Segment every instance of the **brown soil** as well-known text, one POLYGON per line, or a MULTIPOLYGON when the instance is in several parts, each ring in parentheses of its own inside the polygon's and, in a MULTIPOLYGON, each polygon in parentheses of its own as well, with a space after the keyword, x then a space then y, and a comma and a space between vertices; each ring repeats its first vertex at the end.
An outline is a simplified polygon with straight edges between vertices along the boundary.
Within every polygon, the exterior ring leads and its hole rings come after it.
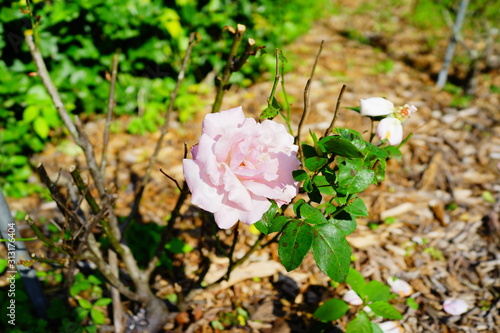
MULTIPOLYGON (((406 332, 497 332, 500 325, 499 309, 500 280, 499 268, 500 210, 500 95, 490 91, 490 86, 500 86, 499 69, 481 76, 475 96, 464 108, 452 107, 453 94, 435 89, 433 79, 439 70, 448 32, 419 31, 394 14, 381 26, 382 12, 356 14, 356 4, 347 0, 341 14, 317 22, 310 32, 284 50, 293 68, 286 76, 287 90, 292 99, 293 123, 297 125, 303 106, 303 91, 321 41, 324 45, 311 87, 311 111, 304 133, 310 129, 321 136, 331 120, 342 84, 348 85, 341 106, 357 106, 361 97, 384 96, 398 105, 415 104, 419 110, 404 124, 405 132, 415 134, 404 147, 402 160, 389 162, 387 179, 379 186, 373 186, 361 195, 370 211, 370 218, 358 220, 358 229, 349 239, 354 251, 354 265, 367 279, 385 282, 388 278, 397 277, 409 282, 414 290, 413 297, 420 307, 415 310, 406 306, 402 298, 394 302, 404 315, 400 323, 406 332), (461 316, 450 316, 442 310, 444 299, 463 299, 469 304, 469 311, 461 316), (442 38, 435 49, 430 49, 426 43, 426 32, 442 38), (349 31, 359 31, 368 43, 347 36, 349 31), (383 223, 389 216, 394 224, 383 223)), ((255 252, 247 262, 234 271, 229 282, 206 290, 200 289, 186 296, 184 308, 164 329, 179 332, 212 332, 211 321, 226 318, 239 307, 248 311, 250 319, 242 326, 235 325, 227 331, 241 332, 340 332, 353 317, 355 309, 348 316, 330 325, 314 323, 311 314, 321 302, 332 297, 340 298, 347 287, 334 288, 309 255, 297 270, 287 273, 281 265, 274 245, 255 252)), ((134 180, 142 176, 159 134, 135 136, 119 132, 110 141, 108 174, 114 176, 120 195, 116 203, 117 214, 127 216, 134 192, 134 180)), ((201 130, 201 119, 211 109, 209 102, 194 120, 182 125, 174 121, 155 170, 161 168, 176 179, 182 179, 183 142, 194 145, 201 130)), ((177 198, 176 186, 158 171, 153 171, 152 183, 147 187, 140 213, 144 222, 155 222, 163 225, 177 198)), ((233 89, 228 92, 222 110, 241 105, 248 116, 256 116, 265 107, 272 83, 271 73, 249 89, 233 89)), ((199 246, 200 215, 186 204, 183 219, 178 222, 179 237, 192 246, 199 246)), ((82 155, 73 157, 61 152, 60 145, 48 148, 38 159, 54 174, 77 161, 84 166, 82 155)), ((30 212, 37 218, 53 215, 53 206, 30 197, 30 201, 11 201, 11 208, 30 212)), ((371 123, 352 111, 342 108, 336 126, 353 128, 366 135, 371 123)), ((183 266, 186 280, 194 278, 200 257, 194 252, 174 257, 183 266)), ((227 259, 213 256, 214 263, 205 280, 209 283, 216 280, 228 265, 227 259)), ((256 236, 247 227, 239 226, 244 241, 237 246, 236 257, 243 255, 256 236)), ((154 282, 159 296, 175 292, 170 279, 159 274, 154 282)), ((97 139, 102 131, 102 121, 87 124, 87 130, 97 139)), ((230 241, 232 230, 221 235, 230 241)))

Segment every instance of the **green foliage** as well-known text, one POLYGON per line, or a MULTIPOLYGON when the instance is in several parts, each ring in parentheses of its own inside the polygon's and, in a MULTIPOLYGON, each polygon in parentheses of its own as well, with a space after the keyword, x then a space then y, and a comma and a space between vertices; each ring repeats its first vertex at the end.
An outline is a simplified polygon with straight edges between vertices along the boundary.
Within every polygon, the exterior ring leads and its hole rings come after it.
POLYGON ((330 321, 334 321, 340 319, 349 309, 349 305, 342 300, 332 298, 323 303, 314 313, 313 315, 320 320, 325 322, 330 321))
MULTIPOLYGON (((222 67, 231 42, 224 30, 225 26, 246 25, 247 31, 245 35, 270 50, 290 42, 308 30, 313 21, 331 10, 330 1, 322 0, 311 3, 305 0, 291 0, 284 3, 267 0, 212 0, 208 1, 194 0, 179 1, 143 0, 58 0, 54 1, 34 1, 34 14, 40 17, 36 37, 54 82, 61 94, 66 108, 74 114, 86 114, 103 113, 106 109, 110 85, 107 78, 115 51, 120 53, 118 77, 115 93, 116 101, 115 114, 135 115, 126 129, 135 135, 156 130, 163 122, 163 113, 172 93, 191 32, 198 32, 199 44, 193 51, 184 86, 180 89, 176 104, 180 122, 188 119, 203 105, 196 93, 205 90, 199 83, 212 71, 218 72, 222 67)), ((27 181, 32 174, 27 156, 41 151, 47 142, 60 133, 61 123, 54 107, 39 78, 27 74, 36 70, 24 40, 24 31, 31 28, 28 16, 20 11, 26 8, 22 1, 0 0, 0 52, 1 56, 0 65, 0 186, 8 196, 23 197, 40 189, 27 181)), ((249 64, 231 78, 231 83, 247 85, 267 66, 262 59, 253 57, 249 64)))

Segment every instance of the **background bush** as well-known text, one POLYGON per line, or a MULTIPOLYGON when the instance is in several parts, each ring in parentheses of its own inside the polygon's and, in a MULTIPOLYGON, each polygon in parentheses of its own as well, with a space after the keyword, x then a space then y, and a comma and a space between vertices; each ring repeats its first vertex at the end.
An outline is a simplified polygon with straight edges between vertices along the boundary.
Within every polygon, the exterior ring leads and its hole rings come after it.
MULTIPOLYGON (((196 94, 207 74, 220 71, 231 41, 223 31, 224 26, 235 26, 239 23, 247 26, 245 37, 252 37, 272 54, 274 48, 290 42, 308 30, 314 20, 330 11, 329 0, 292 0, 284 1, 262 0, 181 0, 171 1, 149 0, 67 0, 45 1, 34 1, 35 14, 41 16, 38 28, 39 45, 55 84, 59 89, 68 110, 75 114, 93 115, 104 112, 109 91, 109 83, 106 79, 115 52, 120 52, 119 72, 116 91, 116 114, 138 115, 141 119, 131 120, 128 130, 135 133, 155 130, 162 121, 160 115, 173 89, 182 58, 187 47, 189 32, 199 32, 200 42, 195 48, 185 83, 176 102, 181 122, 185 121, 200 105, 196 94)), ((22 33, 31 27, 30 18, 20 10, 26 7, 25 1, 0 0, 0 186, 8 196, 22 197, 38 189, 35 185, 26 183, 31 174, 28 155, 43 150, 45 143, 61 134, 59 117, 38 77, 27 75, 36 71, 22 33)), ((261 58, 253 58, 241 73, 235 73, 231 82, 246 85, 252 82, 265 66, 261 58)))

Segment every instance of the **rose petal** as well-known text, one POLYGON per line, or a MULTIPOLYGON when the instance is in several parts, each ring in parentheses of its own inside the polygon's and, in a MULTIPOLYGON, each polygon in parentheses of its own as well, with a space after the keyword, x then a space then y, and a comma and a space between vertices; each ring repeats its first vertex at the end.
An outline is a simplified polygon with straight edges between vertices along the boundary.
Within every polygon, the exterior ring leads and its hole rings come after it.
POLYGON ((444 311, 452 315, 460 315, 468 311, 468 306, 466 302, 460 299, 455 300, 449 299, 444 301, 443 306, 444 311))
POLYGON ((366 116, 382 116, 387 115, 394 112, 394 104, 386 99, 379 97, 373 97, 366 99, 360 99, 360 111, 361 115, 366 116))
POLYGON ((397 145, 401 143, 403 138, 403 128, 401 122, 395 118, 389 117, 381 120, 378 125, 377 130, 377 135, 380 140, 387 139, 390 145, 397 145))
POLYGON ((243 111, 241 106, 217 113, 214 113, 206 115, 202 127, 202 132, 208 135, 212 138, 216 140, 218 136, 225 134, 226 130, 230 128, 235 127, 244 122, 245 118, 243 111))
POLYGON ((401 297, 406 297, 412 294, 413 292, 413 288, 405 281, 400 279, 394 278, 388 278, 387 281, 391 288, 391 291, 397 294, 401 297))
POLYGON ((348 290, 343 296, 343 300, 348 303, 352 305, 360 305, 364 303, 357 293, 353 290, 348 290))
POLYGON ((210 180, 208 178, 204 173, 200 172, 199 162, 193 161, 195 160, 184 159, 183 162, 184 177, 192 193, 191 202, 196 205, 205 210, 214 213, 222 208, 222 203, 223 195, 219 193, 217 187, 211 184, 210 180))
POLYGON ((379 328, 385 333, 402 333, 405 331, 404 330, 398 322, 392 321, 388 321, 386 322, 378 323, 379 328))

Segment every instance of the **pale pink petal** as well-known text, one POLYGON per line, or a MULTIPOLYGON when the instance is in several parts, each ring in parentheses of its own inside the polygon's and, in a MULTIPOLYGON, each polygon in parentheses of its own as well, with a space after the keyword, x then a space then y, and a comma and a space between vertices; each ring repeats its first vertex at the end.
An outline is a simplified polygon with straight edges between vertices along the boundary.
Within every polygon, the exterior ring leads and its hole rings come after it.
POLYGON ((228 166, 224 163, 225 171, 223 177, 224 189, 227 194, 228 200, 237 205, 241 210, 249 211, 253 208, 252 203, 251 197, 248 191, 241 182, 234 174, 228 166))
POLYGON ((244 122, 245 118, 243 111, 241 106, 235 108, 224 111, 218 113, 214 113, 206 115, 202 127, 202 131, 214 139, 216 139, 221 135, 225 134, 227 129, 232 127, 236 127, 240 124, 244 122))
POLYGON ((213 185, 205 174, 200 172, 200 168, 197 161, 185 159, 183 161, 183 167, 184 177, 192 193, 191 202, 196 205, 205 210, 213 213, 221 209, 222 205, 223 196, 214 185, 213 185))
POLYGON ((254 198, 252 201, 252 208, 249 212, 240 211, 240 220, 241 222, 249 225, 261 220, 264 213, 268 211, 271 205, 271 202, 265 198, 254 198))
POLYGON ((214 213, 214 218, 219 228, 224 229, 228 229, 235 225, 238 222, 240 214, 240 210, 232 207, 228 205, 223 205, 221 209, 215 212, 214 213))
POLYGON ((400 279, 394 278, 388 278, 387 281, 391 288, 391 291, 397 294, 401 297, 405 297, 410 296, 413 292, 413 288, 405 281, 400 279))
POLYGON ((468 307, 467 303, 463 300, 459 299, 453 300, 454 299, 449 299, 444 301, 443 306, 444 311, 452 315, 460 315, 468 311, 468 307))
POLYGON ((354 290, 348 290, 343 296, 343 300, 348 303, 352 305, 359 305, 363 304, 363 301, 359 296, 354 290))
POLYGON ((366 116, 382 116, 387 115, 394 112, 394 104, 386 99, 379 97, 372 97, 367 99, 360 99, 360 111, 361 115, 366 116))
POLYGON ((288 133, 283 125, 267 120, 261 124, 250 118, 244 118, 241 107, 214 114, 207 115, 203 123, 203 131, 198 144, 192 148, 193 160, 183 162, 185 177, 192 194, 192 203, 214 214, 215 220, 220 228, 230 228, 239 220, 249 225, 260 220, 271 204, 268 199, 274 199, 280 205, 288 203, 298 194, 298 183, 292 178, 292 171, 298 169, 300 163, 296 156, 298 147, 293 144, 294 138, 288 133))
POLYGON ((404 331, 403 327, 397 322, 393 321, 388 321, 386 322, 378 323, 378 325, 383 332, 386 333, 403 333, 404 331))
POLYGON ((389 117, 381 120, 378 125, 376 133, 380 140, 387 139, 390 145, 397 145, 401 143, 403 138, 403 128, 401 122, 395 118, 389 117))

